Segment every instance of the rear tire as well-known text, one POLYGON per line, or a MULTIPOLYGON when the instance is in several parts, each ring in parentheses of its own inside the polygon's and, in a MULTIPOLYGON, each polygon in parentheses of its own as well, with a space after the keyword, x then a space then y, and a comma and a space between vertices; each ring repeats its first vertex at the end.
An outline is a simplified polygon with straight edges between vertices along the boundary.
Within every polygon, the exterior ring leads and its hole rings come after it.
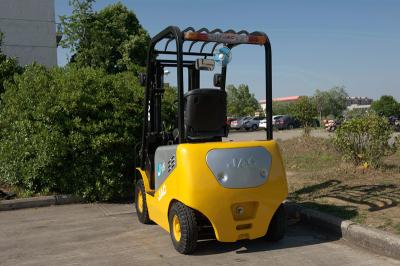
POLYGON ((179 253, 184 254, 190 254, 196 249, 198 237, 198 229, 196 217, 195 212, 190 208, 179 202, 175 202, 172 206, 169 213, 169 221, 170 233, 171 239, 175 248, 179 253))
POLYGON ((269 227, 267 233, 265 237, 267 241, 275 242, 280 240, 284 237, 286 230, 287 225, 286 220, 286 214, 284 206, 282 203, 276 211, 269 225, 269 227))
POLYGON ((136 184, 135 189, 135 206, 137 215, 140 222, 144 224, 148 224, 152 222, 151 221, 149 217, 147 205, 146 196, 143 180, 139 179, 136 184))

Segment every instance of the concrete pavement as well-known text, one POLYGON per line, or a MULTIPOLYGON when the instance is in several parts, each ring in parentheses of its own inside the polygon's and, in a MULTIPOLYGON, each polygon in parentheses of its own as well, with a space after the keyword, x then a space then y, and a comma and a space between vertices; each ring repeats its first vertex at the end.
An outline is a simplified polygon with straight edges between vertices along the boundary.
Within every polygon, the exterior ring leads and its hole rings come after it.
POLYGON ((0 212, 0 265, 135 265, 283 265, 288 266, 292 265, 301 266, 325 265, 329 266, 342 265, 352 266, 361 265, 400 265, 399 261, 376 255, 355 247, 350 246, 345 241, 311 229, 303 225, 291 225, 285 238, 280 243, 269 243, 262 240, 245 241, 237 243, 219 243, 215 241, 203 242, 199 244, 198 252, 190 256, 179 255, 174 249, 168 234, 156 225, 143 225, 138 222, 132 205, 124 204, 76 204, 0 212))

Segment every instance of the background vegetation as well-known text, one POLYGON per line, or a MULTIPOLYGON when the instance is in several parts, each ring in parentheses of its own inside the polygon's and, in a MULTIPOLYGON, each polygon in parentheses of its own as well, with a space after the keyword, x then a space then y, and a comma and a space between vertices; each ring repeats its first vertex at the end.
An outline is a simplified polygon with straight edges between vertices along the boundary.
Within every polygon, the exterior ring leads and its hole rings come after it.
POLYGON ((366 166, 370 165, 376 167, 380 166, 384 157, 395 153, 397 149, 397 142, 396 138, 391 141, 393 130, 387 119, 372 112, 359 117, 355 117, 346 121, 337 129, 334 142, 337 148, 342 154, 343 159, 352 162, 356 165, 364 164, 366 166))
POLYGON ((129 73, 122 73, 114 75, 108 75, 101 69, 69 67, 47 70, 40 66, 35 65, 27 67, 23 74, 16 77, 15 84, 6 83, 6 91, 3 95, 0 113, 0 176, 2 181, 9 185, 18 187, 29 194, 42 193, 71 193, 81 195, 91 200, 105 200, 127 197, 132 190, 133 153, 134 144, 138 141, 142 119, 142 90, 133 76, 129 73))
POLYGON ((399 103, 395 100, 393 96, 383 95, 377 100, 372 103, 371 108, 373 110, 378 114, 386 117, 395 116, 400 117, 400 103, 399 103))
POLYGON ((242 84, 237 87, 237 88, 233 85, 226 85, 228 107, 227 105, 228 116, 234 117, 253 116, 257 112, 262 112, 261 107, 257 100, 254 96, 250 91, 248 85, 242 84))
POLYGON ((18 65, 18 63, 15 58, 12 58, 8 57, 2 53, 1 48, 3 38, 3 34, 4 33, 0 32, 0 94, 4 92, 4 84, 6 81, 10 82, 12 81, 15 74, 19 74, 22 73, 23 68, 18 65))
POLYGON ((295 117, 300 122, 303 127, 304 131, 304 134, 308 136, 313 125, 313 121, 315 117, 317 114, 317 109, 315 99, 310 97, 305 96, 301 96, 297 101, 292 104, 291 105, 289 109, 289 113, 295 117))
MULTIPOLYGON (((109 6, 97 13, 92 10, 92 0, 72 0, 73 13, 70 17, 61 17, 63 36, 62 46, 70 49, 73 55, 68 65, 63 68, 46 69, 35 64, 21 68, 14 59, 8 58, 0 52, 0 91, 1 95, 0 112, 0 185, 15 188, 27 195, 57 193, 68 193, 81 195, 90 200, 108 200, 128 197, 133 190, 132 186, 134 165, 134 144, 138 142, 142 124, 143 88, 140 88, 136 75, 145 63, 148 35, 139 23, 135 15, 120 3, 109 6)), ((170 95, 175 92, 172 88, 166 94, 166 104, 173 104, 170 95)), ((166 106, 168 110, 174 108, 166 106)))
POLYGON ((135 14, 129 10, 121 3, 112 4, 97 12, 93 11, 92 6, 93 0, 71 0, 70 3, 73 8, 72 16, 60 16, 61 26, 59 30, 63 32, 63 38, 60 43, 62 47, 69 48, 72 54, 71 61, 81 67, 91 67, 104 69, 108 73, 117 73, 128 70, 137 70, 137 66, 144 66, 147 55, 147 47, 149 40, 149 36, 147 32, 140 24, 135 14))

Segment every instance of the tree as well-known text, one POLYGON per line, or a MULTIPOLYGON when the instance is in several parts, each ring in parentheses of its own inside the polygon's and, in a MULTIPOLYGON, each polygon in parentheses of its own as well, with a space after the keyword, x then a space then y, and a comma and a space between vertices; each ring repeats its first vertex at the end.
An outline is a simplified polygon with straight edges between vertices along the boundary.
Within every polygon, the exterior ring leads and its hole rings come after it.
POLYGON ((288 114, 290 109, 290 106, 294 103, 290 102, 273 102, 272 105, 272 109, 273 115, 281 115, 288 114))
POLYGON ((248 85, 242 84, 237 88, 233 85, 229 85, 226 87, 227 95, 228 115, 235 117, 247 116, 251 116, 258 112, 262 111, 261 107, 254 95, 250 93, 248 85))
POLYGON ((371 109, 375 111, 379 115, 387 117, 392 116, 400 116, 400 103, 399 103, 395 100, 393 96, 386 95, 382 95, 379 100, 373 102, 371 106, 371 109))
POLYGON ((0 32, 0 93, 1 95, 4 91, 4 85, 6 81, 11 81, 13 78, 14 74, 22 72, 23 68, 19 66, 17 60, 14 58, 7 57, 4 53, 3 55, 1 48, 3 37, 4 36, 2 32, 0 32))
POLYGON ((346 99, 348 95, 344 87, 340 87, 336 86, 326 91, 317 90, 313 96, 316 102, 316 106, 320 116, 326 117, 330 115, 337 117, 341 115, 346 108, 346 99))
POLYGON ((103 69, 110 73, 116 73, 128 70, 137 70, 136 65, 145 66, 147 47, 149 40, 149 35, 140 24, 135 14, 127 9, 122 3, 117 3, 106 7, 98 12, 93 11, 92 6, 93 0, 70 0, 70 4, 73 8, 72 16, 61 16, 61 30, 63 33, 63 38, 60 43, 62 47, 71 49, 72 56, 71 61, 82 67, 88 66, 103 69))
POLYGON ((298 101, 297 101, 290 106, 290 114, 300 121, 304 128, 304 133, 307 137, 308 136, 312 127, 314 118, 317 116, 317 111, 316 104, 313 98, 305 96, 301 96, 298 101))

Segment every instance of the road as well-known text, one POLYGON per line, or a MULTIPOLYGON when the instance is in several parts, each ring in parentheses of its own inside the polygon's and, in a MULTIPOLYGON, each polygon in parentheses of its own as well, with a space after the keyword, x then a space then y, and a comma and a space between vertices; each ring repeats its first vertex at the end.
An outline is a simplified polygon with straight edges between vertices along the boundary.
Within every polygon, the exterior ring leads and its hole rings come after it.
MULTIPOLYGON (((266 138, 266 130, 259 130, 257 131, 231 131, 228 136, 228 138, 224 138, 224 141, 228 141, 232 140, 233 141, 256 140, 261 140, 266 138)), ((292 138, 301 136, 303 133, 303 129, 293 129, 291 130, 284 130, 274 131, 273 134, 274 139, 278 139, 285 140, 292 138)), ((336 133, 330 133, 323 129, 315 129, 311 131, 311 136, 326 138, 332 137, 336 133)), ((393 143, 395 136, 400 136, 400 132, 395 132, 392 137, 388 142, 393 143)))
MULTIPOLYGON (((266 131, 264 130, 259 130, 257 131, 231 131, 228 136, 228 138, 224 138, 225 141, 234 140, 232 141, 253 140, 261 140, 266 138, 266 131)), ((294 129, 292 130, 283 130, 275 131, 273 132, 274 138, 275 139, 287 140, 288 139, 300 136, 303 134, 303 129, 294 129)), ((319 137, 327 138, 333 135, 335 133, 329 133, 326 131, 322 129, 318 129, 316 130, 312 130, 311 133, 312 136, 319 137)))
POLYGON ((285 238, 279 243, 269 243, 262 240, 244 241, 237 243, 219 243, 215 241, 206 241, 199 244, 198 252, 189 256, 178 254, 172 246, 169 235, 157 225, 142 225, 137 220, 132 205, 124 204, 78 204, 0 212, 0 265, 120 265, 247 265, 306 266, 322 265, 331 266, 373 266, 400 265, 399 261, 376 255, 355 247, 349 246, 345 241, 311 229, 299 224, 291 225, 285 238))

